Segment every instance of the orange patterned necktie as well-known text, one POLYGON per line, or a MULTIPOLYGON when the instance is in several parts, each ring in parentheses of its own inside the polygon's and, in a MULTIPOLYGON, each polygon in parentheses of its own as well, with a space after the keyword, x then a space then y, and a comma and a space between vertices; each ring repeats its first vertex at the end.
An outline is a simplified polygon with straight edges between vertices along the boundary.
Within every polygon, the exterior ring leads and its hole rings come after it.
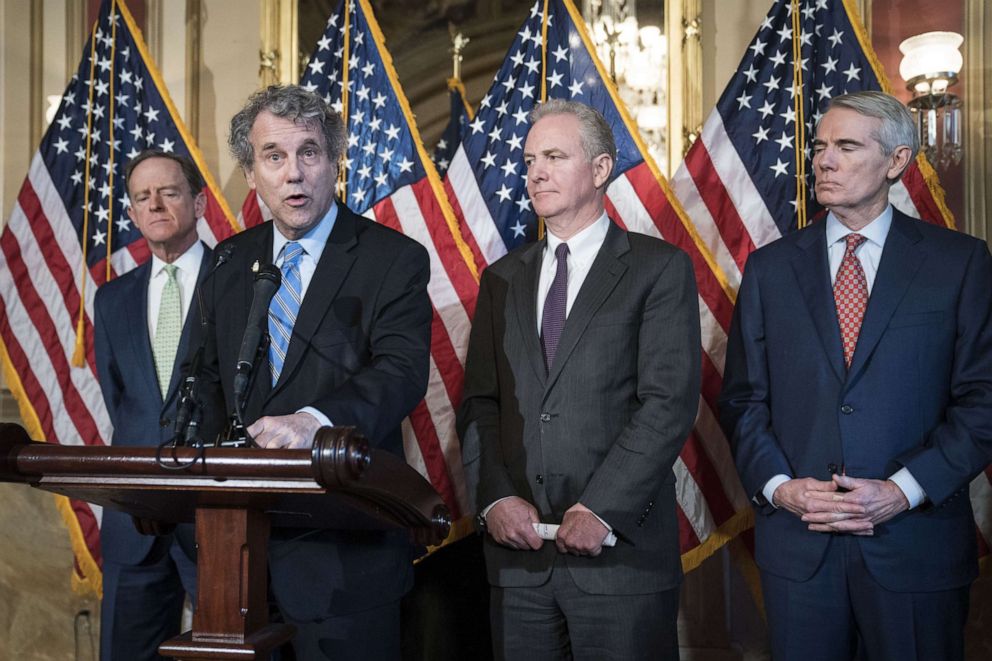
POLYGON ((846 235, 846 250, 835 280, 833 291, 845 358, 845 365, 849 368, 851 364, 869 297, 866 278, 861 263, 856 254, 856 249, 867 239, 856 233, 846 235))

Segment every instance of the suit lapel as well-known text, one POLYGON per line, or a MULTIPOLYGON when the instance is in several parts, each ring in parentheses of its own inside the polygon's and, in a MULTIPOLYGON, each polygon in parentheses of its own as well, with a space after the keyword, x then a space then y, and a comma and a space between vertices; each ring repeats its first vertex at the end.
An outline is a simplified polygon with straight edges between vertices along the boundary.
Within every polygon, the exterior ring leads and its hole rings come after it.
POLYGON ((625 232, 611 222, 605 239, 581 287, 568 315, 548 377, 546 391, 552 388, 569 357, 579 341, 593 316, 614 289, 628 267, 620 258, 629 251, 629 242, 625 232))
POLYGON ((830 277, 825 233, 826 221, 820 221, 797 240, 797 251, 791 263, 809 313, 829 362, 839 380, 843 381, 847 378, 843 357, 843 351, 830 277))
POLYGON ((349 251, 358 243, 356 215, 344 206, 339 206, 336 220, 304 297, 293 330, 280 378, 269 396, 280 389, 294 371, 314 335, 331 306, 332 302, 352 267, 355 258, 349 251))
POLYGON ((544 359, 537 327, 537 290, 546 241, 540 241, 525 249, 519 257, 522 263, 521 268, 516 272, 510 285, 510 292, 513 298, 513 308, 520 327, 520 333, 523 338, 526 362, 530 363, 539 381, 543 383, 547 376, 544 366, 544 359))
POLYGON ((161 392, 158 382, 148 324, 148 288, 150 280, 152 261, 150 257, 147 261, 136 269, 136 277, 129 281, 129 291, 124 292, 126 304, 125 313, 127 320, 126 328, 141 329, 135 332, 128 333, 134 365, 141 374, 147 389, 161 400, 161 392))
MULTIPOLYGON (((247 257, 240 269, 240 282, 232 291, 242 291, 244 298, 241 305, 231 306, 236 316, 231 322, 230 328, 239 329, 243 333, 247 325, 247 320, 253 296, 254 273, 251 268, 257 260, 259 264, 269 264, 273 262, 273 235, 274 229, 270 220, 265 226, 266 230, 258 233, 254 242, 246 246, 247 257)), ((272 387, 268 359, 268 352, 264 351, 254 373, 252 384, 245 401, 245 416, 247 420, 256 418, 262 409, 262 403, 269 397, 272 387)), ((240 338, 230 347, 236 356, 240 342, 240 338)))
POLYGON ((893 220, 883 248, 882 255, 859 335, 848 378, 853 379, 862 370, 885 330, 895 310, 905 294, 914 276, 926 256, 919 245, 922 236, 911 220, 897 210, 893 210, 893 220))

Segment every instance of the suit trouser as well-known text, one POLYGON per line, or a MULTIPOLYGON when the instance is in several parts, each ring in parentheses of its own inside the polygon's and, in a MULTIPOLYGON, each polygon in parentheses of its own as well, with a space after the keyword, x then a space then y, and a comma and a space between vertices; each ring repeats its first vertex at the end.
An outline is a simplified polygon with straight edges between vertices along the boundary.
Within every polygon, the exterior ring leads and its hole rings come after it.
POLYGON ((606 595, 585 593, 575 584, 562 556, 558 556, 548 582, 536 587, 492 588, 490 613, 495 658, 511 661, 548 661, 583 660, 596 661, 675 660, 679 658, 677 627, 679 588, 655 593, 628 595, 606 595))
POLYGON ((796 582, 762 571, 762 582, 774 661, 846 661, 857 658, 861 661, 960 661, 963 657, 963 632, 968 610, 969 587, 933 592, 894 592, 879 585, 866 567, 857 538, 849 535, 837 535, 832 537, 821 565, 809 581, 796 582))
POLYGON ((157 539, 145 560, 137 565, 127 565, 105 560, 103 568, 103 598, 101 604, 100 643, 100 657, 102 661, 157 661, 165 658, 158 655, 157 648, 164 641, 179 634, 184 597, 188 592, 195 605, 196 585, 196 565, 171 537, 157 539))

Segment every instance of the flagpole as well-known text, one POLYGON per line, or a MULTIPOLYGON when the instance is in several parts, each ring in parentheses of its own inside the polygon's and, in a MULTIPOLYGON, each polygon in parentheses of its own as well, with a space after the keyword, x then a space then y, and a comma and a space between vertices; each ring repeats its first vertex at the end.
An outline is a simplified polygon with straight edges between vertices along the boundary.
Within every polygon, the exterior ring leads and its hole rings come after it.
MULTIPOLYGON (((341 100, 342 108, 341 115, 347 133, 349 70, 350 48, 350 0, 345 0, 342 4, 344 11, 343 38, 342 75, 342 87, 341 100)), ((347 198, 347 174, 346 170, 347 154, 345 153, 339 164, 339 184, 342 200, 347 198)))
MULTIPOLYGON (((117 21, 112 19, 117 15, 117 0, 112 0, 111 9, 111 18, 112 42, 110 54, 109 93, 108 103, 109 109, 109 162, 108 183, 110 190, 113 191, 114 181, 114 131, 115 127, 114 122, 115 105, 114 92, 114 65, 116 58, 116 33, 117 21)), ((108 202, 108 211, 106 237, 106 247, 105 282, 110 282, 112 273, 111 257, 112 253, 113 201, 112 191, 108 202)))
MULTIPOLYGON (((543 6, 542 23, 541 60, 542 69, 540 102, 543 104, 547 99, 547 37, 549 10, 549 0, 544 0, 543 6)), ((545 222, 543 217, 538 214, 537 223, 537 236, 538 240, 543 240, 545 236, 545 222)))
POLYGON ((72 367, 83 367, 85 363, 85 349, 84 345, 85 329, 85 309, 88 261, 89 224, 90 212, 90 159, 92 148, 93 113, 94 79, 96 63, 96 33, 98 22, 94 22, 91 32, 90 45, 90 63, 89 86, 87 105, 86 159, 84 169, 84 180, 86 184, 84 188, 83 220, 82 229, 82 259, 80 267, 80 290, 79 307, 77 316, 75 346, 71 360, 72 367))
POLYGON ((806 143, 804 109, 802 65, 802 49, 800 11, 799 0, 791 0, 792 16, 793 83, 796 129, 795 149, 796 161, 796 202, 797 228, 804 228, 807 224, 807 210, 806 206, 807 196, 805 147, 806 143))

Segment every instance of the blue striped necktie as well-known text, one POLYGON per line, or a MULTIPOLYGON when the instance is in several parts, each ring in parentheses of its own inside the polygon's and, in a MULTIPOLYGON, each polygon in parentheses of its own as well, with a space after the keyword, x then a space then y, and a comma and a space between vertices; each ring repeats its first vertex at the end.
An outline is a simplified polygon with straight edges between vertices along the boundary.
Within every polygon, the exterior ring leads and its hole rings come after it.
POLYGON ((305 251, 299 243, 290 241, 283 248, 282 277, 281 286, 270 304, 268 322, 270 338, 269 351, 269 361, 272 386, 277 383, 284 364, 287 350, 301 304, 302 296, 302 283, 299 265, 301 258, 305 251))

